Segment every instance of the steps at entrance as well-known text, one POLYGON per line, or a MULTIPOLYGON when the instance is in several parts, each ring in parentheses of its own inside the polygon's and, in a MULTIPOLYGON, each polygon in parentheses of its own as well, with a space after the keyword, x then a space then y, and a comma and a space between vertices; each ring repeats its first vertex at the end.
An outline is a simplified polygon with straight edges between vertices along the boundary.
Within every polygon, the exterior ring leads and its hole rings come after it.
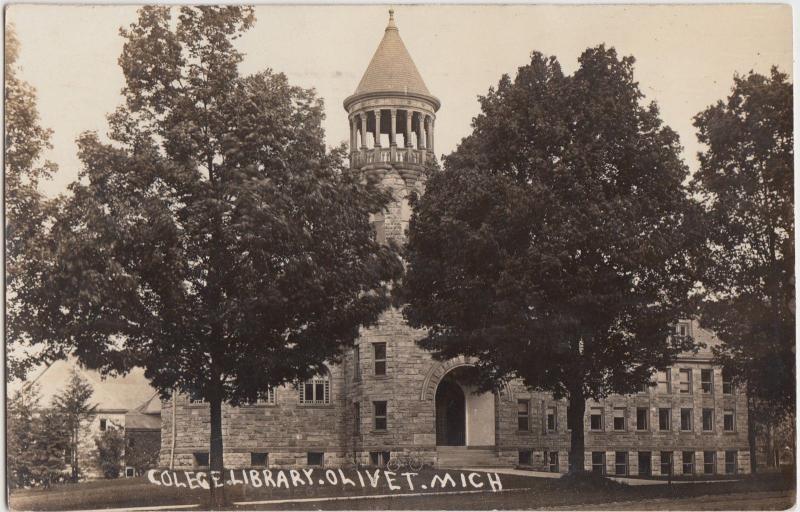
POLYGON ((498 458, 493 448, 469 448, 462 446, 437 446, 438 468, 450 468, 452 469, 474 467, 507 467, 510 465, 498 458))

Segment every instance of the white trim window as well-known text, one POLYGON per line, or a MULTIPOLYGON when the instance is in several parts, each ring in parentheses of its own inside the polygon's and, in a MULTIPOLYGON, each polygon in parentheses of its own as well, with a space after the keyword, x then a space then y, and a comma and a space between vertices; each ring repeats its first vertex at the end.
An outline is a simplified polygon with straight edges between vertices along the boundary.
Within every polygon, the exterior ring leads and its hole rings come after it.
POLYGON ((301 404, 312 405, 327 405, 331 403, 330 396, 330 377, 329 372, 325 371, 323 375, 318 375, 302 383, 300 387, 300 400, 301 404))

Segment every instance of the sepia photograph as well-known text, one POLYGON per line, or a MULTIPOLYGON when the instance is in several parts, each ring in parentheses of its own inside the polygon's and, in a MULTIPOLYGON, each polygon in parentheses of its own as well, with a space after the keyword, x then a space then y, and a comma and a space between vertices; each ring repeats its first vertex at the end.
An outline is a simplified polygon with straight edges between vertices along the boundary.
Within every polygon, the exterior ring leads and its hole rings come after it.
POLYGON ((4 10, 4 236, 5 508, 15 511, 390 510, 787 510, 797 503, 793 15, 791 4, 609 4, 113 5, 16 3, 4 10))

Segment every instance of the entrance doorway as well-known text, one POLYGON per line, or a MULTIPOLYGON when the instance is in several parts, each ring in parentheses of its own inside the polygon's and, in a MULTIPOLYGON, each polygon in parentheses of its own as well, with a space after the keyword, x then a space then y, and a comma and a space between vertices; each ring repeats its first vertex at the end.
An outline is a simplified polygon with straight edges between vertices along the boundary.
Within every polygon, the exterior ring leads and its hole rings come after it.
POLYGON ((466 446, 466 401, 464 393, 460 385, 447 375, 438 385, 435 398, 436 420, 436 444, 440 446, 466 446))

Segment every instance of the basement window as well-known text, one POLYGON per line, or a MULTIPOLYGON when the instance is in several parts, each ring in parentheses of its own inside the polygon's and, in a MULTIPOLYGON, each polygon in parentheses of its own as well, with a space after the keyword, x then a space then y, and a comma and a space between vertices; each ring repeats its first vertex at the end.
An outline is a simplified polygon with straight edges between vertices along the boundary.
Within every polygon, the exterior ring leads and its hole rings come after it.
POLYGON ((250 463, 251 467, 266 467, 268 464, 268 453, 264 452, 250 452, 250 463))
POLYGON ((209 452, 193 452, 194 462, 196 467, 209 467, 209 452))

